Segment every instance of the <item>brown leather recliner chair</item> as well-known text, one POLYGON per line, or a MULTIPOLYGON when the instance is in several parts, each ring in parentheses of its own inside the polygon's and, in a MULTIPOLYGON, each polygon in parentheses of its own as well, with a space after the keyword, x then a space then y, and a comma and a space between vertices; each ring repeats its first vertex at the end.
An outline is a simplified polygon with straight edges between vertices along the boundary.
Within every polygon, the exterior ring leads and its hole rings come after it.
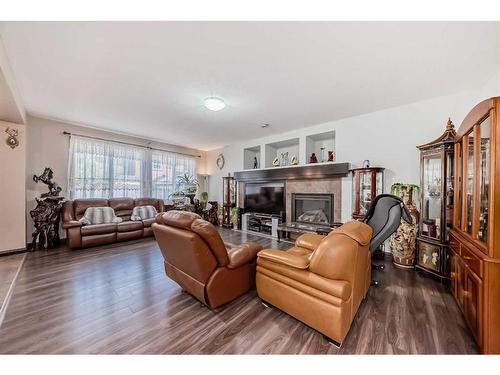
POLYGON ((256 283, 259 297, 320 332, 338 344, 343 342, 349 330, 356 313, 369 288, 371 279, 371 254, 368 247, 372 234, 371 226, 352 220, 325 236, 313 234, 304 234, 296 240, 295 246, 286 251, 266 249, 258 253, 256 283))
POLYGON ((256 243, 247 243, 239 245, 225 244, 214 226, 194 213, 174 210, 162 214, 158 214, 152 228, 164 258, 164 265, 167 276, 176 282, 186 291, 211 308, 215 308, 233 300, 246 292, 254 286, 255 280, 256 255, 263 247, 256 243))

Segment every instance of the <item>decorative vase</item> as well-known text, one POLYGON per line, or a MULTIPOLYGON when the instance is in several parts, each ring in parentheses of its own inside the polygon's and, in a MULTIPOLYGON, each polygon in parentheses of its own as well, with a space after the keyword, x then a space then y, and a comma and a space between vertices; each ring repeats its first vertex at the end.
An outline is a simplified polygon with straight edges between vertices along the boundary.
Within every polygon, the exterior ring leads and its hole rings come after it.
MULTIPOLYGON (((416 240, 418 232, 419 213, 413 202, 413 192, 416 185, 404 184, 397 184, 399 194, 394 194, 400 196, 407 208, 413 220, 413 224, 409 224, 402 219, 400 225, 394 234, 390 237, 390 246, 393 257, 393 262, 397 267, 409 269, 414 268, 416 247, 416 240)), ((395 193, 394 189, 391 189, 393 193, 395 193)))

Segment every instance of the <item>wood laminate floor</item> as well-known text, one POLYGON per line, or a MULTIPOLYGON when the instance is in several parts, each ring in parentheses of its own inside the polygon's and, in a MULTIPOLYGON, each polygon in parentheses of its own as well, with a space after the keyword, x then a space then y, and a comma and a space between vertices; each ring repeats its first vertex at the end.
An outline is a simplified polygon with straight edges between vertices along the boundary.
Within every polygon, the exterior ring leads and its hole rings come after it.
POLYGON ((2 310, 12 284, 17 273, 19 268, 21 265, 25 256, 25 253, 18 253, 16 254, 8 255, 4 255, 0 256, 0 313, 2 310))
MULTIPOLYGON (((21 270, 0 331, 0 353, 50 353, 83 354, 118 353, 141 354, 220 353, 303 353, 311 354, 360 353, 477 353, 478 349, 455 302, 444 286, 433 280, 419 275, 413 271, 398 270, 388 261, 385 271, 373 271, 382 286, 372 288, 360 308, 346 340, 340 349, 331 345, 317 332, 277 309, 264 307, 253 290, 229 304, 213 311, 203 306, 188 294, 182 293, 180 287, 164 275, 162 256, 155 241, 151 239, 80 250, 61 249, 29 253, 21 270)), ((250 240, 259 242, 266 247, 278 247, 276 242, 264 237, 221 229, 221 233, 225 241, 238 243, 250 240)), ((285 249, 291 245, 281 242, 278 246, 285 249)))

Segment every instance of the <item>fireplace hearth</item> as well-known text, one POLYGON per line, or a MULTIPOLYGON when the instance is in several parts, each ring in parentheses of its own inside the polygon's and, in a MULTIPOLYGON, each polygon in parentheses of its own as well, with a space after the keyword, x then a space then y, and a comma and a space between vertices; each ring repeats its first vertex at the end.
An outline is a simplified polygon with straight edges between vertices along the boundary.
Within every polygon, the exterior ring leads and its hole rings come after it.
POLYGON ((292 207, 291 214, 292 222, 298 222, 323 225, 329 225, 334 223, 334 194, 316 193, 293 193, 291 203, 292 207))

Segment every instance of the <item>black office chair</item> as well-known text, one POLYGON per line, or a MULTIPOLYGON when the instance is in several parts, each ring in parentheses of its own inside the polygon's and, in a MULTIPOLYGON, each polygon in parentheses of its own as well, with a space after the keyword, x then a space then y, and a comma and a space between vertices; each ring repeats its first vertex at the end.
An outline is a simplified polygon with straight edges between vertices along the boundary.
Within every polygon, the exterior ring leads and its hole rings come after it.
MULTIPOLYGON (((376 196, 369 208, 368 212, 363 221, 371 227, 373 231, 372 238, 370 244, 370 250, 372 253, 376 251, 385 240, 386 240, 396 231, 400 224, 401 218, 408 223, 412 224, 413 220, 407 208, 401 198, 388 194, 381 194, 376 196)), ((378 270, 382 270, 386 267, 383 265, 376 265, 372 263, 372 268, 378 270)), ((378 281, 372 281, 372 284, 378 285, 378 281)))

